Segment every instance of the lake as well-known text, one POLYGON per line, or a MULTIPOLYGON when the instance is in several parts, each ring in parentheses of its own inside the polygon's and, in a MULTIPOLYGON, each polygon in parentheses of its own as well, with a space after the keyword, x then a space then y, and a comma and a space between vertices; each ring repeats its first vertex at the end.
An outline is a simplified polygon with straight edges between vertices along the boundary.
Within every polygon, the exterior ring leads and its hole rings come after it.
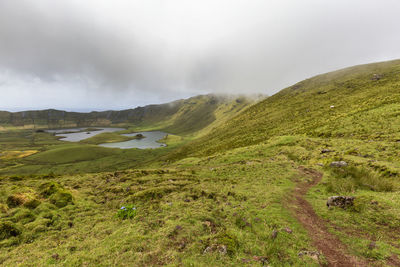
MULTIPOLYGON (((149 131, 145 132, 139 132, 128 134, 121 134, 127 136, 134 136, 138 134, 141 134, 145 137, 141 139, 135 139, 127 141, 111 143, 106 143, 98 145, 100 146, 114 148, 128 149, 133 148, 146 149, 150 149, 162 147, 167 145, 157 142, 157 141, 165 137, 167 133, 160 131, 149 131)), ((96 126, 97 131, 83 131, 88 128, 55 129, 57 130, 46 130, 46 132, 53 133, 57 136, 64 137, 59 140, 73 142, 78 142, 85 139, 89 138, 101 133, 108 132, 114 132, 118 131, 125 130, 124 128, 97 128, 96 126)))
POLYGON ((87 127, 85 128, 76 128, 66 129, 46 130, 46 131, 50 133, 55 133, 56 136, 59 136, 64 137, 59 140, 73 142, 78 142, 85 139, 92 137, 101 133, 108 132, 114 132, 118 131, 125 130, 124 128, 95 128, 99 130, 93 131, 88 131, 90 132, 82 131, 88 128, 87 127))
POLYGON ((135 139, 127 141, 122 142, 110 143, 100 144, 100 146, 114 148, 119 148, 123 149, 136 148, 142 149, 157 148, 162 147, 167 145, 157 142, 157 141, 163 138, 167 135, 167 133, 160 131, 149 131, 147 132, 140 132, 129 134, 122 134, 125 136, 134 136, 138 134, 142 134, 146 138, 139 139, 135 139))

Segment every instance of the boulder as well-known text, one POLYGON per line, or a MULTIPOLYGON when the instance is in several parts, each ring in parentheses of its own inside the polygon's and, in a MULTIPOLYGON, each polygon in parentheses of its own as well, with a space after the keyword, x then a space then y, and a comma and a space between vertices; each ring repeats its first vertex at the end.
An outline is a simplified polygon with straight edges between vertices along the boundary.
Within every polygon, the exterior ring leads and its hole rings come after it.
POLYGON ((322 149, 321 152, 321 154, 332 152, 334 152, 332 150, 328 149, 322 149))
POLYGON ((331 163, 330 166, 333 167, 344 167, 348 166, 348 163, 344 161, 335 161, 331 163))
POLYGON ((376 81, 380 80, 383 76, 384 75, 378 74, 373 74, 373 78, 372 76, 371 80, 376 81))
POLYGON ((328 208, 334 206, 346 209, 346 208, 354 205, 354 201, 355 197, 351 196, 332 196, 328 198, 327 203, 328 208))

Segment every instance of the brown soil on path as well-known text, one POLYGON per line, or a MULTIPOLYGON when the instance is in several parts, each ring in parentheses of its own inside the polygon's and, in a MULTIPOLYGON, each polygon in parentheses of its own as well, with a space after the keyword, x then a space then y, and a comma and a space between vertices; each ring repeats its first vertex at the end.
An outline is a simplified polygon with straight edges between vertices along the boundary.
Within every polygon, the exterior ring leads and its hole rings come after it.
POLYGON ((312 179, 311 181, 303 183, 299 183, 292 195, 291 206, 293 206, 292 210, 296 219, 300 222, 307 231, 312 241, 313 246, 317 248, 323 254, 327 261, 329 266, 345 267, 350 266, 369 266, 368 262, 362 260, 348 254, 346 246, 334 235, 329 232, 326 226, 326 222, 316 215, 311 205, 304 197, 309 189, 313 186, 319 183, 322 177, 322 174, 314 170, 301 167, 299 169, 300 173, 312 179))

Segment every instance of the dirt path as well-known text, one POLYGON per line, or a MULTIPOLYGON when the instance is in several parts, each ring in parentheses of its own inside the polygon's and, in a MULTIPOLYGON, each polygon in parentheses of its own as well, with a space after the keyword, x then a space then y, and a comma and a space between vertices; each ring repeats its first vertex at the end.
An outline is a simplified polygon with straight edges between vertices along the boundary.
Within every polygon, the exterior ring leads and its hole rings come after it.
POLYGON ((368 263, 346 253, 347 249, 345 245, 334 235, 328 231, 325 221, 316 215, 311 205, 304 197, 308 190, 315 185, 319 183, 322 177, 322 174, 314 170, 301 167, 298 170, 304 175, 312 179, 311 181, 303 183, 299 183, 293 193, 293 197, 290 204, 291 204, 294 215, 307 231, 312 241, 312 244, 323 254, 327 261, 329 266, 368 266, 368 263))

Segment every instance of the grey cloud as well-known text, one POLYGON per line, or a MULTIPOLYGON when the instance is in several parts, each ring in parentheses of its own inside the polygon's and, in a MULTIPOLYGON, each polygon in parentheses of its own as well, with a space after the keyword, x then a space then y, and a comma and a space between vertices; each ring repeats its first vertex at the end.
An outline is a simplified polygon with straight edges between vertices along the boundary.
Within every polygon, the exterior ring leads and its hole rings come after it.
MULTIPOLYGON (((95 106, 96 98, 101 108, 143 104, 153 101, 162 102, 200 93, 261 93, 272 94, 293 83, 317 74, 352 65, 396 58, 400 58, 400 37, 398 33, 400 2, 392 0, 376 1, 369 0, 337 1, 264 1, 220 0, 217 5, 214 1, 190 2, 196 7, 189 10, 187 1, 173 0, 163 3, 156 1, 137 2, 128 12, 123 12, 125 1, 115 1, 115 5, 121 6, 121 14, 103 7, 107 1, 86 1, 81 4, 77 1, 19 0, 1 0, 0 5, 0 71, 12 72, 13 79, 6 82, 0 80, 0 90, 6 91, 12 88, 26 92, 32 78, 41 81, 31 88, 49 94, 53 91, 65 90, 91 96, 90 105, 95 106), (108 104, 110 98, 114 103, 108 104), (112 97, 112 92, 118 92, 112 97)), ((57 97, 50 103, 31 94, 21 95, 39 106, 67 105, 68 97, 57 101, 57 97)), ((5 92, 4 103, 0 103, 0 107, 18 106, 5 92)), ((75 103, 82 107, 87 103, 83 100, 75 103)))

